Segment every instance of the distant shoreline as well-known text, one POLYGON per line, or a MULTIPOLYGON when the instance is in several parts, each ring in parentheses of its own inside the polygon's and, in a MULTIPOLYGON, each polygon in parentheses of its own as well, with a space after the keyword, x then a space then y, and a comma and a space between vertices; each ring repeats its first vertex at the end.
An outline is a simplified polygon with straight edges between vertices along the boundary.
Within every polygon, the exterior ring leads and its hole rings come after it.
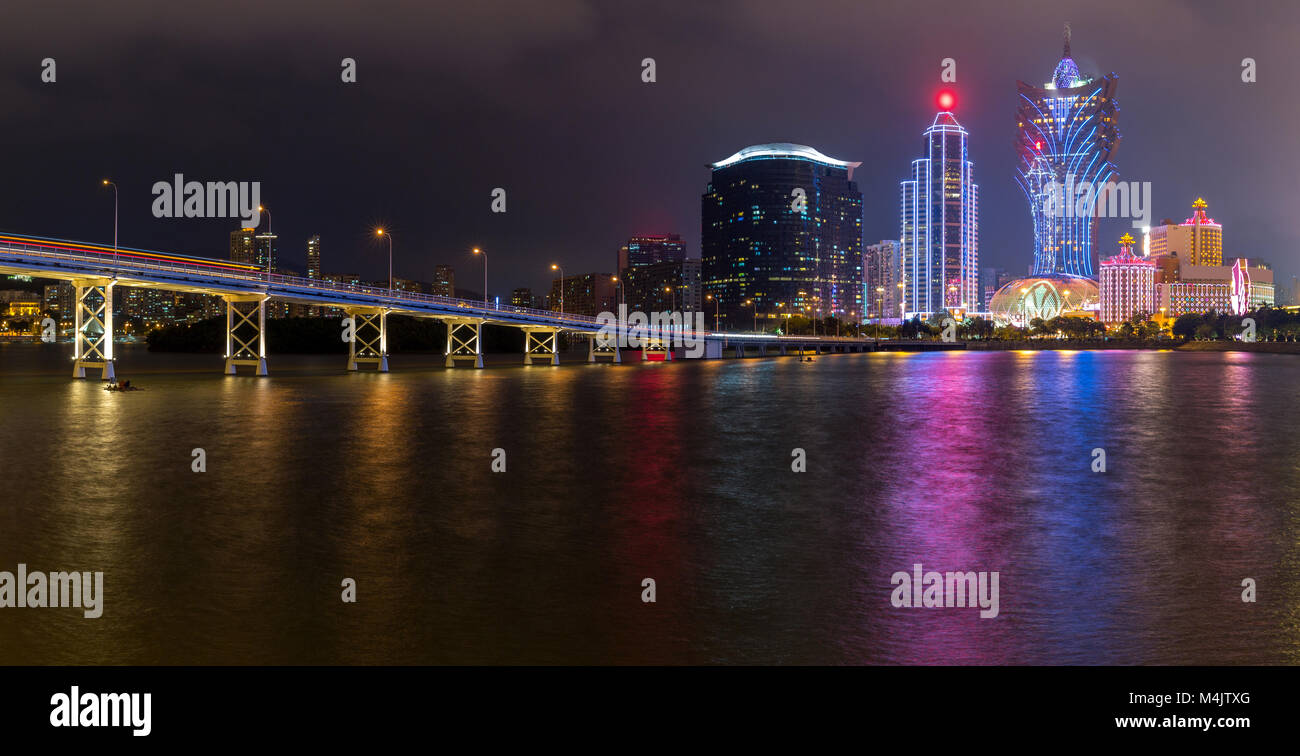
POLYGON ((1172 350, 1186 352, 1226 352, 1233 351, 1290 354, 1300 354, 1300 342, 1269 342, 1207 341, 1149 340, 1144 341, 1114 340, 1103 341, 1089 340, 1042 339, 1037 340, 1003 341, 968 341, 965 348, 969 351, 1071 350, 1172 350))

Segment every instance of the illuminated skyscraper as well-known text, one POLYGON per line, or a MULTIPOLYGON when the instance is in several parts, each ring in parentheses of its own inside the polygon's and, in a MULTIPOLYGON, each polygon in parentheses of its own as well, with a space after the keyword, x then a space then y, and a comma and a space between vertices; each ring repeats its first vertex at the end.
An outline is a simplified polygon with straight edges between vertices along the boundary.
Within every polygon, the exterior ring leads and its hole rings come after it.
POLYGON ((322 274, 321 269, 321 260, 320 235, 313 235, 307 239, 307 264, 306 277, 310 279, 320 279, 322 274))
POLYGON ((242 228, 231 232, 230 237, 230 259, 235 262, 251 264, 254 260, 255 250, 255 229, 242 228))
POLYGON ((1181 224, 1168 223, 1152 227, 1149 233, 1149 254, 1153 257, 1171 255, 1190 265, 1203 266, 1221 266, 1223 262, 1223 227, 1207 215, 1207 204, 1201 197, 1193 203, 1194 215, 1181 224))
MULTIPOLYGON (((967 145, 968 133, 948 110, 940 111, 923 136, 923 157, 912 162, 912 178, 902 182, 901 244, 904 317, 927 316, 942 311, 981 309, 982 300, 978 291, 978 187, 973 181, 973 164, 969 159, 967 145)), ((940 97, 940 107, 951 107, 951 94, 940 97)))
POLYGON ((860 163, 837 160, 807 146, 781 143, 750 146, 712 165, 712 178, 702 198, 702 269, 704 294, 712 295, 724 323, 749 331, 756 316, 761 328, 765 320, 776 321, 786 312, 799 312, 812 316, 860 319, 863 314, 861 221, 863 197, 851 175, 860 163))
POLYGON ((1116 123, 1119 110, 1114 98, 1118 78, 1113 72, 1103 77, 1082 74, 1070 56, 1070 31, 1066 25, 1064 51, 1051 80, 1040 88, 1018 81, 1017 139, 1018 163, 1017 180, 1029 202, 1035 237, 1034 276, 1059 274, 1093 277, 1093 249, 1096 239, 1096 203, 1102 186, 1118 174, 1111 160, 1121 138, 1116 123), (1077 212, 1076 202, 1083 197, 1083 212, 1077 212))
POLYGON ((1157 264, 1146 258, 1132 255, 1134 240, 1128 233, 1120 239, 1121 253, 1101 260, 1099 274, 1099 320, 1108 324, 1125 322, 1140 313, 1157 315, 1155 275, 1157 264))
POLYGON ((258 233, 254 238, 256 243, 253 262, 261 269, 267 271, 275 271, 277 259, 275 245, 278 236, 267 231, 263 233, 258 233))

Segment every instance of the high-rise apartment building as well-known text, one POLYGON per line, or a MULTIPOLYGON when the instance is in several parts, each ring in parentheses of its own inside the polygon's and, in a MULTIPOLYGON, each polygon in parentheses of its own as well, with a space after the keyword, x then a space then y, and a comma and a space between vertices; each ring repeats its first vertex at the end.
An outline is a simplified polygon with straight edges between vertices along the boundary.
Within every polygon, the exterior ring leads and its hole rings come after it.
POLYGON ((724 326, 750 330, 755 307, 760 317, 778 317, 781 311, 805 312, 810 315, 860 319, 863 313, 861 224, 863 197, 851 175, 859 163, 833 159, 810 147, 786 143, 750 146, 712 165, 712 178, 702 197, 702 263, 703 293, 713 297, 724 326))

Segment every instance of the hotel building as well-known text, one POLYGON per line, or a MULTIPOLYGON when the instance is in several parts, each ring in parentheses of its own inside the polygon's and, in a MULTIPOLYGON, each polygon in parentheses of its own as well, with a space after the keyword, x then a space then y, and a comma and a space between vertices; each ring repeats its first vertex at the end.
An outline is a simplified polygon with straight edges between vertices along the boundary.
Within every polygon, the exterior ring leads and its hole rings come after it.
POLYGON ((712 295, 724 327, 750 330, 755 311, 760 319, 780 317, 781 312, 802 312, 815 317, 862 318, 863 308, 862 245, 862 195, 851 175, 859 163, 833 159, 810 147, 785 142, 747 147, 712 165, 711 180, 702 196, 702 260, 703 294, 712 295))

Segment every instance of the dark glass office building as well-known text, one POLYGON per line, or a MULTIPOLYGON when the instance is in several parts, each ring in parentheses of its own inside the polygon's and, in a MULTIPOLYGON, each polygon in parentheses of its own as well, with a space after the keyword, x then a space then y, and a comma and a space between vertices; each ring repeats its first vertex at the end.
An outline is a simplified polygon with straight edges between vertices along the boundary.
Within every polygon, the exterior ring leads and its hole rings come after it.
POLYGON ((778 327, 788 312, 820 317, 834 315, 844 320, 859 321, 863 318, 861 229, 863 200, 851 173, 860 163, 837 160, 807 146, 781 143, 750 146, 711 166, 713 177, 702 198, 702 258, 704 294, 714 297, 703 304, 709 322, 717 309, 724 329, 751 330, 756 311, 760 330, 778 327))

